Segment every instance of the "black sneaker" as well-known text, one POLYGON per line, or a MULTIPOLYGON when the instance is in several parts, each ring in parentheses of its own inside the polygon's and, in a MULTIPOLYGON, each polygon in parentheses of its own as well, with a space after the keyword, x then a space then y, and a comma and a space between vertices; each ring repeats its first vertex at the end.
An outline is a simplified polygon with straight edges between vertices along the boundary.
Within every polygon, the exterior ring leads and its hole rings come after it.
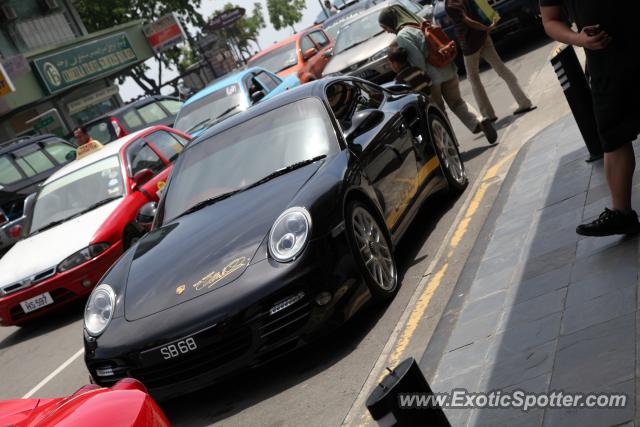
POLYGON ((640 224, 637 213, 634 210, 627 214, 617 210, 612 210, 605 208, 604 212, 594 221, 592 222, 579 225, 576 229, 577 234, 588 236, 606 236, 620 234, 635 234, 640 232, 640 224))
POLYGON ((498 137, 497 132, 493 124, 490 119, 485 119, 487 120, 483 120, 480 124, 480 127, 485 136, 490 144, 493 144, 497 142, 498 137))

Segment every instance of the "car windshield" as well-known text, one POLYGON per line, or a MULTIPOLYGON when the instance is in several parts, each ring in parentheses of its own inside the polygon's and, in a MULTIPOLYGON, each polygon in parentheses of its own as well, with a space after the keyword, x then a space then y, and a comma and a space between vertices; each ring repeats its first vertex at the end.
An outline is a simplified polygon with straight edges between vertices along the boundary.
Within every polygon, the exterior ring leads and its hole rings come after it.
POLYGON ((248 66, 258 66, 266 69, 274 73, 280 72, 298 64, 298 59, 296 51, 296 46, 295 41, 286 45, 268 52, 256 58, 249 61, 248 66))
POLYGON ((383 31, 378 22, 378 18, 379 12, 375 13, 371 13, 349 22, 341 28, 339 30, 334 50, 336 54, 343 52, 376 36, 382 33, 383 31))
POLYGON ((173 172, 173 177, 167 189, 161 223, 165 224, 202 202, 249 187, 277 171, 339 150, 339 146, 327 112, 321 101, 315 98, 306 98, 257 116, 194 145, 184 151, 178 161, 173 172))
POLYGON ((174 127, 182 132, 189 133, 198 131, 207 127, 217 120, 241 111, 246 107, 246 101, 238 83, 221 88, 202 98, 183 106, 176 119, 174 127))
POLYGON ((30 234, 37 232, 93 209, 111 200, 122 197, 124 193, 124 188, 121 164, 118 156, 112 156, 93 163, 59 178, 43 186, 37 196, 33 212, 30 234))

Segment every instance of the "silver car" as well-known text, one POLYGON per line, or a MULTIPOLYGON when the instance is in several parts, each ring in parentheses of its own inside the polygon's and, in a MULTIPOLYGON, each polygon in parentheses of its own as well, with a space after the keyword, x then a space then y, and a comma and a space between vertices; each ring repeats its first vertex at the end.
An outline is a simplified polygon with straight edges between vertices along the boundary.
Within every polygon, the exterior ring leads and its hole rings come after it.
POLYGON ((378 17, 381 11, 390 5, 399 4, 422 17, 430 17, 432 6, 423 7, 409 0, 388 0, 380 3, 340 23, 340 27, 337 33, 337 37, 331 59, 325 68, 322 76, 345 74, 359 77, 377 83, 384 83, 392 79, 393 75, 387 60, 388 48, 395 38, 395 35, 384 32, 378 23, 378 17))

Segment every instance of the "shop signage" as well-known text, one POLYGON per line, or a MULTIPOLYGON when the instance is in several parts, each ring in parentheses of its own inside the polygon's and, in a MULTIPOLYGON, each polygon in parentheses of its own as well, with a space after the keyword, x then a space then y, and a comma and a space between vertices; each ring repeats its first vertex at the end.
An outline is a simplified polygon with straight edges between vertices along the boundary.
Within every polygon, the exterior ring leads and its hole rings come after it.
POLYGON ((15 88, 8 74, 0 62, 0 96, 6 95, 15 91, 15 88))
POLYGON ((54 93, 97 77, 106 75, 110 72, 117 70, 137 62, 138 58, 126 34, 120 33, 115 35, 107 37, 34 59, 33 63, 48 93, 54 93))
POLYGON ((55 121, 53 116, 44 116, 37 120, 37 121, 33 122, 33 128, 34 130, 38 130, 46 127, 54 123, 54 121, 55 121))
POLYGON ((117 86, 114 85, 92 93, 77 100, 68 103, 67 106, 70 114, 74 114, 78 112, 82 111, 91 106, 96 105, 103 101, 108 99, 117 94, 119 90, 117 86))
POLYGON ((148 24, 143 27, 143 32, 152 49, 157 52, 163 51, 176 45, 186 39, 186 35, 178 18, 175 13, 170 13, 158 19, 158 20, 148 24))
POLYGON ((229 26, 237 21, 244 16, 246 12, 244 8, 239 7, 223 12, 210 20, 207 25, 207 29, 210 31, 218 30, 229 26))

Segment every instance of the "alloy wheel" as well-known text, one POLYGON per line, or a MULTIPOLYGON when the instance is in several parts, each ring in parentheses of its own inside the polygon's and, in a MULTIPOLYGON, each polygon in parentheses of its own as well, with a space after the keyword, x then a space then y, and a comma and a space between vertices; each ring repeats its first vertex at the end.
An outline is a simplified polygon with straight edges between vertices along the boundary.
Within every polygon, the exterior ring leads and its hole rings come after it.
POLYGON ((431 127, 435 144, 441 154, 441 159, 444 167, 450 174, 453 179, 460 185, 464 185, 466 177, 465 171, 457 149, 456 144, 449 132, 439 120, 434 120, 431 127))

